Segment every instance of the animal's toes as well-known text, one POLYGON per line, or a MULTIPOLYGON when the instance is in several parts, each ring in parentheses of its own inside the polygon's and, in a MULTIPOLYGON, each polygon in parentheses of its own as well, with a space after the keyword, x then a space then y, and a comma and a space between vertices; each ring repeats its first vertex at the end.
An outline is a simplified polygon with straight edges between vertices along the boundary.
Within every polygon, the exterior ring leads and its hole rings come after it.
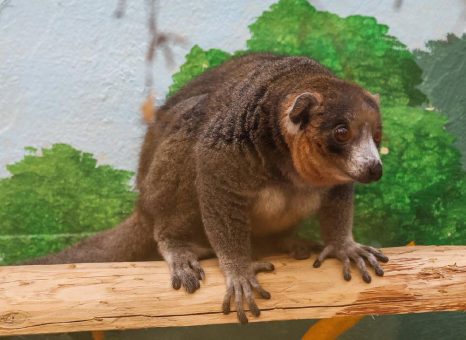
POLYGON ((196 274, 197 278, 200 280, 204 280, 205 278, 205 273, 199 262, 196 260, 192 260, 194 261, 190 261, 190 265, 192 269, 193 269, 196 274))
POLYGON ((375 248, 368 246, 363 246, 363 249, 372 254, 380 261, 384 263, 388 262, 389 260, 390 259, 386 256, 379 250, 375 248))
POLYGON ((172 283, 172 287, 177 290, 181 288, 181 278, 177 275, 173 275, 171 279, 172 283))
POLYGON ((292 257, 297 260, 301 260, 308 259, 311 255, 311 248, 306 245, 302 244, 298 244, 293 247, 291 254, 292 257))
POLYGON ((253 272, 257 274, 257 273, 264 272, 270 272, 274 270, 275 268, 273 264, 269 262, 254 262, 252 266, 253 272))
POLYGON ((182 282, 185 289, 188 293, 193 293, 198 289, 200 288, 200 284, 198 279, 195 275, 194 273, 184 273, 182 276, 182 282))
POLYGON ((199 274, 194 271, 188 264, 183 264, 178 266, 174 276, 172 276, 176 279, 172 279, 172 284, 175 289, 178 289, 180 285, 178 281, 180 281, 182 285, 188 293, 193 293, 200 288, 199 274))
POLYGON ((335 251, 332 245, 327 245, 318 256, 316 260, 314 261, 313 266, 315 268, 319 268, 324 260, 335 251))

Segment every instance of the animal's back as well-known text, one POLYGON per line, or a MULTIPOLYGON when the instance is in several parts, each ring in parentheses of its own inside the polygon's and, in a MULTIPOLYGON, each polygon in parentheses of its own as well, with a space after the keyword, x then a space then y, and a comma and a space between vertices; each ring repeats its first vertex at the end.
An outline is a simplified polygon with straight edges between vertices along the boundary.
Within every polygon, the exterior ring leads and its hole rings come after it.
POLYGON ((167 99, 166 103, 161 108, 162 111, 175 105, 179 102, 188 98, 203 94, 210 94, 218 91, 224 88, 233 86, 239 82, 247 80, 253 80, 254 74, 267 74, 272 76, 276 76, 284 72, 288 72, 300 64, 304 64, 312 68, 312 72, 316 74, 320 74, 328 76, 332 75, 330 71, 311 58, 304 57, 281 56, 268 53, 250 53, 244 55, 235 57, 219 66, 208 70, 199 76, 189 82, 176 93, 167 99))
POLYGON ((157 146, 167 133, 166 128, 174 124, 173 120, 180 119, 180 116, 172 114, 174 106, 187 99, 203 95, 207 95, 205 102, 210 104, 207 112, 215 113, 217 105, 231 105, 232 108, 236 106, 247 106, 250 101, 268 86, 273 79, 287 74, 289 83, 296 80, 292 78, 302 72, 312 73, 316 75, 333 76, 330 71, 314 60, 306 57, 279 56, 268 53, 252 53, 241 56, 235 57, 221 65, 207 71, 190 81, 176 93, 168 98, 166 102, 158 111, 155 123, 149 126, 144 141, 141 151, 138 175, 138 185, 147 172, 157 146))

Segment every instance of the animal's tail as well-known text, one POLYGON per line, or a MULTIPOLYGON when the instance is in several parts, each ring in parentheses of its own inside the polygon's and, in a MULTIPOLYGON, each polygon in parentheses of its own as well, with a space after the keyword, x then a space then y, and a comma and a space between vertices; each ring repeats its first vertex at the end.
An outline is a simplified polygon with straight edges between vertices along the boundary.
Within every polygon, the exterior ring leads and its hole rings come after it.
POLYGON ((158 255, 156 244, 154 240, 151 228, 146 227, 140 223, 137 214, 134 213, 115 228, 99 233, 84 240, 60 252, 46 256, 27 261, 21 264, 49 264, 72 263, 110 262, 139 261, 161 259, 160 255, 158 255))

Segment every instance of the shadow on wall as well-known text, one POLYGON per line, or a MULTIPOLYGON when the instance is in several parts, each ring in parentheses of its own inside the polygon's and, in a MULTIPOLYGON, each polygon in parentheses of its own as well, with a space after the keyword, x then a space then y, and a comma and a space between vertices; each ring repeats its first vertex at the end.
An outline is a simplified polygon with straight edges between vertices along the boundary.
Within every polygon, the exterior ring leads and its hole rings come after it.
MULTIPOLYGON (((459 149, 465 152, 464 117, 466 93, 460 93, 466 78, 464 59, 462 63, 453 56, 465 50, 465 36, 459 38, 450 36, 446 42, 429 42, 429 52, 412 52, 394 37, 388 35, 388 27, 378 23, 374 18, 356 15, 343 18, 331 13, 318 11, 305 0, 280 0, 250 25, 251 37, 247 42, 248 49, 231 54, 217 49, 203 50, 197 46, 193 47, 178 73, 174 74, 170 94, 175 92, 190 80, 207 69, 218 65, 233 56, 251 51, 269 51, 281 54, 311 56, 327 66, 340 77, 357 82, 375 93, 381 93, 384 122, 384 139, 381 151, 386 172, 382 180, 376 184, 357 188, 355 226, 355 233, 360 241, 378 246, 403 245, 413 240, 420 244, 466 244, 466 176, 461 166, 459 149), (420 106, 428 102, 445 112, 448 116, 420 106), (382 244, 373 244, 377 238, 382 244), (451 122, 445 130, 449 117, 451 122)), ((62 143, 40 152, 29 147, 30 154, 21 161, 7 167, 13 176, 0 180, 0 200, 5 203, 0 206, 0 263, 8 263, 58 250, 93 232, 115 225, 130 213, 136 196, 128 184, 133 174, 126 171, 113 169, 109 166, 98 166, 91 154, 81 152, 62 143)), ((312 221, 305 221, 300 232, 310 237, 317 237, 316 229, 312 221)))

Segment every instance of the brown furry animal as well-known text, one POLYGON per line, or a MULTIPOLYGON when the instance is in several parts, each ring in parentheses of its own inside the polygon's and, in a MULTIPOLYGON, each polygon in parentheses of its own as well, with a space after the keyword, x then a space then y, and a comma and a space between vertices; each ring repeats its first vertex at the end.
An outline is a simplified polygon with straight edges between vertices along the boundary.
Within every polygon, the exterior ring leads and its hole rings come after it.
POLYGON ((216 255, 226 278, 227 289, 223 304, 224 313, 230 312, 230 301, 234 296, 239 321, 248 322, 242 305, 245 299, 252 314, 258 316, 260 312, 254 300, 253 291, 257 291, 262 298, 271 298, 258 282, 255 273, 275 269, 271 263, 254 261, 254 252, 265 245, 272 250, 287 250, 297 258, 310 257, 310 245, 291 237, 294 226, 312 214, 318 215, 325 246, 313 265, 317 268, 326 257, 336 257, 342 261, 344 278, 350 280, 350 260, 355 261, 366 283, 371 281, 365 260, 373 267, 377 275, 384 275, 378 262, 388 260, 379 250, 355 242, 352 235, 353 213, 353 183, 377 181, 383 173, 378 150, 381 137, 381 122, 378 99, 359 86, 337 78, 317 62, 305 57, 282 57, 269 54, 251 54, 236 58, 198 77, 169 99, 159 111, 154 124, 149 126, 141 153, 137 182, 140 196, 134 213, 117 228, 97 235, 61 253, 33 261, 37 263, 48 263, 145 260, 155 256, 158 251, 169 265, 173 288, 178 289, 182 286, 191 293, 198 289, 205 274, 198 260, 216 255))

